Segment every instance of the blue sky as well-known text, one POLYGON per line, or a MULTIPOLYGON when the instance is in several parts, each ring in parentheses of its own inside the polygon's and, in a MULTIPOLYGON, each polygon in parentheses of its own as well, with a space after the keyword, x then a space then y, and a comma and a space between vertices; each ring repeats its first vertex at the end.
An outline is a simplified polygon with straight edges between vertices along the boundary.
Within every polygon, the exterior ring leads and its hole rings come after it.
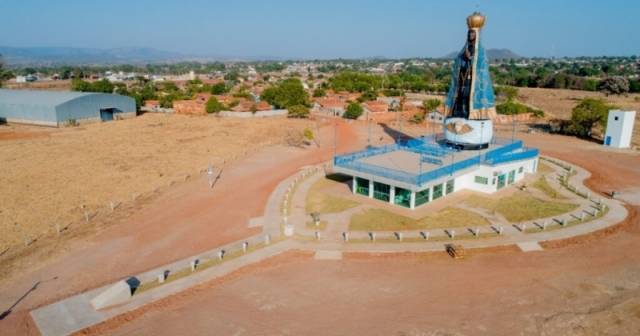
POLYGON ((318 58, 387 56, 392 57, 420 57, 441 56, 461 48, 465 35, 465 17, 477 9, 489 17, 483 33, 483 42, 487 48, 509 48, 523 56, 625 55, 640 54, 640 26, 637 22, 640 12, 640 1, 590 1, 567 0, 505 1, 334 0, 299 1, 289 0, 209 0, 109 0, 101 1, 67 0, 0 0, 0 46, 59 46, 104 48, 123 47, 148 47, 191 54, 203 54, 220 56, 318 58))

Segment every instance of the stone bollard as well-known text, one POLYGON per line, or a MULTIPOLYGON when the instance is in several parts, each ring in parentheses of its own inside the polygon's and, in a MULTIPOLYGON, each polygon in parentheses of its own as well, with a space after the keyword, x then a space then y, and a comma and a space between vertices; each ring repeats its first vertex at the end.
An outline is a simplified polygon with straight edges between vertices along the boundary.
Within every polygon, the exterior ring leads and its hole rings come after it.
POLYGON ((376 233, 374 232, 369 232, 369 236, 371 241, 375 242, 376 238, 376 233))
POLYGON ((318 239, 318 242, 321 238, 321 236, 320 232, 316 231, 315 233, 315 237, 317 241, 318 239))
POLYGON ((580 220, 581 222, 585 220, 585 214, 583 211, 580 215, 580 220))
POLYGON ((218 256, 219 260, 223 260, 225 254, 225 250, 221 250, 219 251, 218 252, 218 256))
POLYGON ((57 234, 60 235, 61 231, 59 223, 55 223, 57 224, 55 225, 57 234))
POLYGON ((193 272, 196 270, 197 262, 197 258, 196 260, 192 260, 190 263, 190 267, 192 273, 193 272))
POLYGON ((110 208, 112 212, 114 211, 115 207, 114 203, 112 200, 110 203, 110 208))
POLYGON ((86 223, 87 222, 89 222, 89 214, 85 209, 84 214, 86 223))
POLYGON ((480 228, 478 227, 476 227, 474 234, 476 237, 477 238, 479 237, 480 233, 480 228))
POLYGON ((498 234, 501 235, 503 235, 504 228, 503 226, 499 226, 498 234))
POLYGON ((249 244, 247 241, 243 242, 242 245, 243 253, 247 253, 248 248, 249 244))
POLYGON ((397 232, 396 235, 398 241, 402 241, 403 239, 403 233, 401 232, 397 232))
POLYGON ((344 232, 342 233, 343 239, 346 242, 350 241, 349 240, 349 234, 348 232, 344 232))
POLYGON ((566 225, 566 219, 564 218, 562 219, 561 220, 561 225, 564 226, 566 225))
POLYGON ((162 284, 163 283, 164 283, 166 279, 165 274, 165 272, 162 272, 162 273, 158 275, 158 283, 162 284))
POLYGON ((543 225, 542 230, 546 230, 546 228, 548 224, 547 220, 546 222, 545 220, 542 225, 543 225))
POLYGON ((594 210, 594 215, 592 216, 597 217, 599 214, 599 210, 597 209, 594 210))
POLYGON ((524 223, 522 223, 520 227, 520 230, 521 232, 525 232, 526 228, 526 224, 524 223))
POLYGON ((450 237, 450 239, 455 239, 455 230, 451 230, 449 233, 450 237))
POLYGON ((287 225, 285 220, 284 233, 286 237, 292 237, 294 234, 295 230, 294 225, 288 224, 287 225))
POLYGON ((264 237, 264 241, 265 245, 270 245, 271 241, 270 235, 268 234, 267 233, 264 237))

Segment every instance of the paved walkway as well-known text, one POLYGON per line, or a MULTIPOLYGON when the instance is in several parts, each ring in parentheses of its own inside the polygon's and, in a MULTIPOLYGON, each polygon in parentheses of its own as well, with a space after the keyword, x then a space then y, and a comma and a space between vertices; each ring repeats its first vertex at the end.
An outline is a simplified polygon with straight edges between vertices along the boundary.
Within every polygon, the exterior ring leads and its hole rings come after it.
MULTIPOLYGON (((264 246, 237 257, 133 296, 131 300, 123 305, 96 311, 90 306, 90 300, 111 286, 106 286, 82 293, 32 311, 31 315, 43 335, 64 335, 86 328, 199 284, 227 274, 244 266, 259 262, 291 249, 321 251, 320 258, 338 259, 342 252, 373 252, 378 253, 443 251, 446 242, 454 241, 468 248, 480 248, 516 244, 534 246, 533 242, 547 241, 573 237, 597 231, 620 222, 628 215, 625 207, 618 200, 606 199, 601 200, 610 210, 605 216, 586 222, 559 229, 527 233, 510 226, 496 225, 504 228, 503 235, 481 235, 477 238, 470 230, 458 229, 455 240, 450 238, 446 230, 432 230, 426 240, 426 232, 412 231, 402 232, 402 244, 392 232, 378 232, 376 238, 381 241, 372 242, 367 232, 351 232, 349 243, 343 240, 342 233, 348 225, 347 219, 356 211, 360 211, 361 206, 333 216, 325 215, 322 219, 330 222, 341 221, 340 225, 327 230, 327 237, 322 237, 318 242, 315 238, 315 231, 306 227, 306 222, 312 220, 304 214, 305 199, 310 186, 324 175, 321 169, 309 176, 310 168, 306 167, 299 173, 284 180, 278 185, 269 198, 263 218, 263 232, 257 235, 135 276, 143 283, 154 281, 158 275, 166 271, 175 272, 188 268, 193 260, 198 260, 202 263, 217 258, 221 250, 231 253, 242 253, 242 244, 246 242, 251 247, 264 246), (277 242, 281 237, 284 209, 284 198, 291 201, 292 215, 288 218, 295 228, 298 239, 287 239, 277 242), (296 189, 292 183, 298 184, 296 189), (265 243, 272 240, 271 245, 265 243)), ((574 166, 577 172, 570 180, 573 185, 584 191, 588 190, 582 182, 591 175, 586 170, 574 166)), ((581 211, 592 209, 599 200, 581 202, 581 211)), ((493 228, 481 228, 482 233, 489 233, 493 228)), ((531 225, 541 220, 526 222, 531 225)), ((569 215, 560 216, 568 219, 569 215)), ((551 178, 550 183, 556 183, 551 178)))

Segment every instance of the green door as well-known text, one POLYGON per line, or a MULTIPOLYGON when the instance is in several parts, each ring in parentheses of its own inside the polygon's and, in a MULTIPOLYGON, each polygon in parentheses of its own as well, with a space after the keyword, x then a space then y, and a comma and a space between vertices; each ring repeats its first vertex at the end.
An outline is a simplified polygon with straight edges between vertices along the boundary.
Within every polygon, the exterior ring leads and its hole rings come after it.
POLYGON ((506 175, 504 174, 498 176, 497 187, 498 190, 502 188, 506 185, 506 175))

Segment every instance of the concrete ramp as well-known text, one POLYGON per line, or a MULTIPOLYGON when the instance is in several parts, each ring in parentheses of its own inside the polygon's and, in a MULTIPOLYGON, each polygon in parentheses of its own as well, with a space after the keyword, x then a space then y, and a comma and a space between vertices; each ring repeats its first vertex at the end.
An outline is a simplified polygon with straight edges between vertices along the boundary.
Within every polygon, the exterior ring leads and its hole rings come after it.
POLYGON ((115 305, 121 304, 127 302, 131 298, 133 290, 131 290, 139 285, 139 280, 137 285, 131 286, 129 282, 134 282, 130 279, 128 280, 123 280, 119 282, 108 288, 92 299, 90 302, 94 309, 98 310, 115 305))
POLYGON ((524 252, 542 251, 543 249, 538 243, 537 241, 531 241, 529 242, 525 242, 517 243, 517 246, 524 252))

